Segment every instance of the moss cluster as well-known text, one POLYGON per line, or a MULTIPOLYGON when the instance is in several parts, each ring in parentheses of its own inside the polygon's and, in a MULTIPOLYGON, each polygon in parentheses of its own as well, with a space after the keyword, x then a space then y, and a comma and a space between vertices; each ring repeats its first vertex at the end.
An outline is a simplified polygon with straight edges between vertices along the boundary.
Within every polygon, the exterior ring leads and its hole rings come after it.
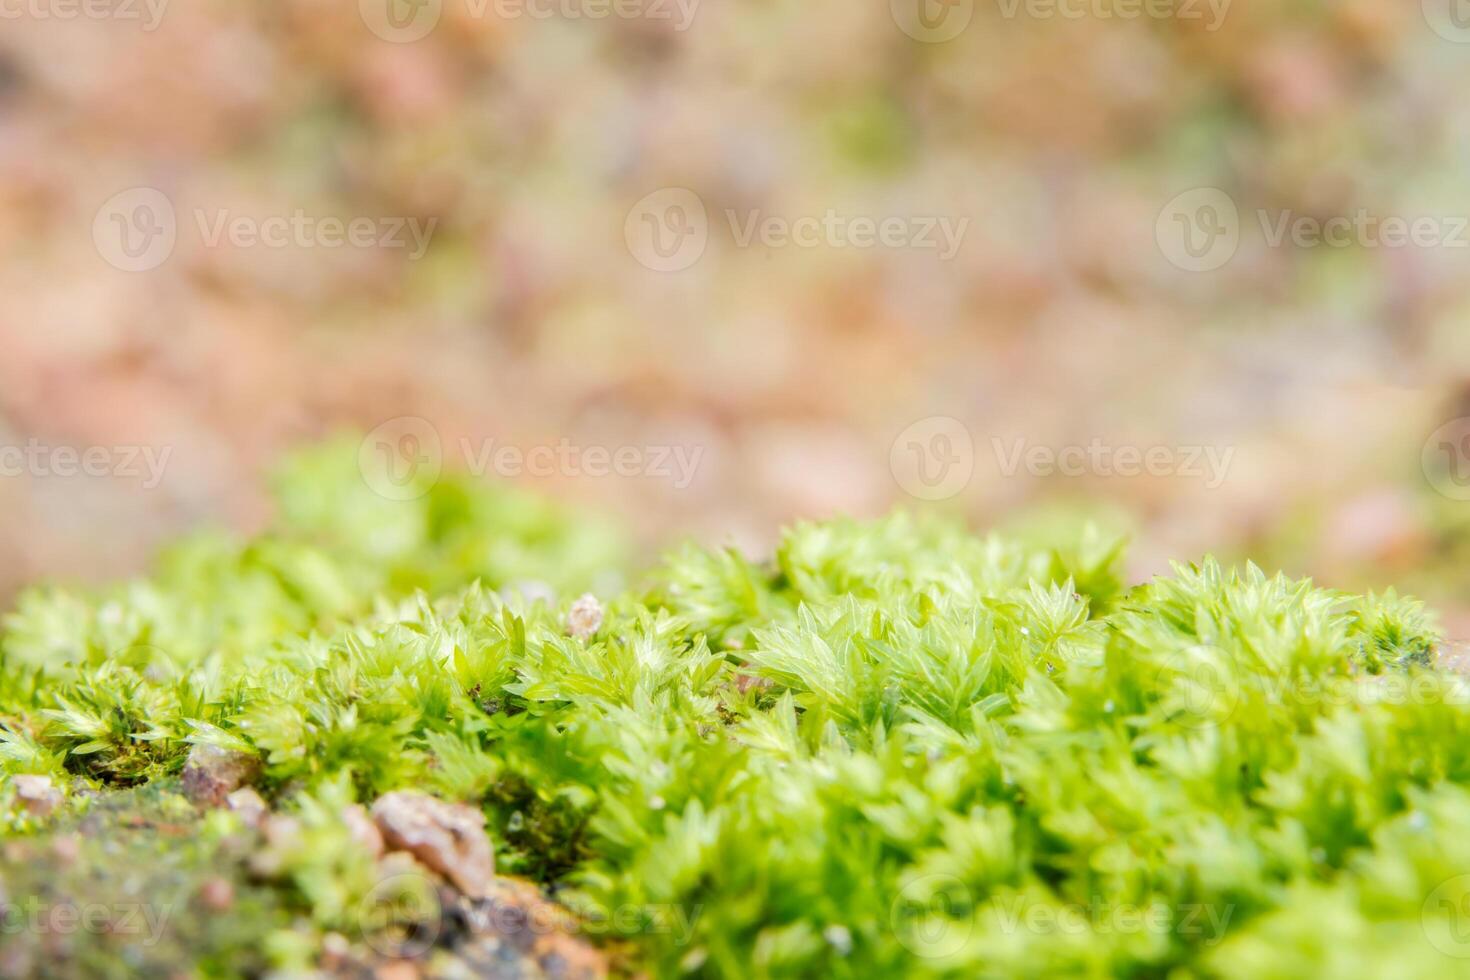
MULTIPOLYGON (((24 596, 8 623, 0 672, 0 766, 69 786, 75 811, 124 788, 170 779, 194 742, 216 744, 260 757, 262 793, 299 816, 311 843, 286 856, 269 894, 295 918, 274 917, 257 948, 281 968, 313 966, 321 932, 347 931, 374 878, 332 813, 397 787, 423 788, 485 809, 501 870, 532 876, 580 916, 580 927, 630 972, 717 977, 1126 976, 1135 977, 1460 976, 1470 946, 1470 687, 1436 665, 1438 638, 1419 604, 1392 594, 1360 597, 1208 561, 1129 589, 1117 574, 1121 542, 1091 529, 1056 539, 977 537, 947 522, 905 516, 793 526, 768 564, 691 546, 627 591, 596 576, 618 560, 615 538, 537 502, 447 481, 416 502, 382 502, 356 481, 350 459, 331 451, 296 463, 283 489, 283 526, 256 542, 193 541, 166 559, 157 577, 98 595, 45 591, 24 596), (585 587, 602 595, 607 615, 591 637, 568 635, 565 612, 585 587)), ((44 827, 10 807, 6 831, 18 841, 44 827)), ((201 972, 230 972, 206 950, 201 972)))

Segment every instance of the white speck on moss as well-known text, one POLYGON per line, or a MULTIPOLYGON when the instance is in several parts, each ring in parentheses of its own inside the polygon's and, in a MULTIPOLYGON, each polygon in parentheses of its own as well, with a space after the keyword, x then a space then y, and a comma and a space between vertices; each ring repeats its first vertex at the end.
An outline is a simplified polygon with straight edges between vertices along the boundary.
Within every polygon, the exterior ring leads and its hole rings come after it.
POLYGON ((578 598, 573 604, 567 616, 567 632, 575 638, 586 640, 595 634, 601 626, 604 614, 602 606, 597 598, 589 593, 578 598))

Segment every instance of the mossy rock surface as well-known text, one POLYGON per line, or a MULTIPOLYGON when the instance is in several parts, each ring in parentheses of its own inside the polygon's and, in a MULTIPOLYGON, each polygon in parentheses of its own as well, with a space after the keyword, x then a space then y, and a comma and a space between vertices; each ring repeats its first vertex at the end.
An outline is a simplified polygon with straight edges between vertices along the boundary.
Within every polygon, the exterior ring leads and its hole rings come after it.
POLYGON ((1423 606, 1398 594, 1352 595, 1204 559, 1146 584, 1122 581, 1120 538, 1080 522, 983 537, 946 521, 912 516, 795 525, 765 562, 720 549, 682 548, 644 575, 616 567, 602 532, 553 508, 447 480, 412 502, 377 499, 339 453, 299 463, 284 487, 283 523, 256 542, 186 542, 153 578, 92 594, 38 590, 6 622, 0 671, 0 785, 6 895, 105 906, 147 899, 170 913, 155 942, 31 929, 6 947, 7 971, 21 975, 240 975, 796 977, 1455 977, 1470 958, 1470 690, 1423 606), (377 849, 354 810, 401 791, 428 793, 484 818, 499 878, 489 896, 469 896, 377 849), (232 758, 275 814, 260 830, 230 807, 200 809, 178 796, 186 758, 201 745, 232 758), (66 794, 55 814, 21 796, 18 776, 42 776, 66 794))

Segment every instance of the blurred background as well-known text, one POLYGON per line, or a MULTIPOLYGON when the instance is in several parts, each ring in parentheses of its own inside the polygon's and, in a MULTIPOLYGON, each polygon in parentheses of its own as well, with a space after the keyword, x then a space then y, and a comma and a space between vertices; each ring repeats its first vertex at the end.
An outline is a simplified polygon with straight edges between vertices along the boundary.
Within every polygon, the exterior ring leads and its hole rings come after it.
POLYGON ((162 544, 198 526, 256 529, 269 520, 268 473, 285 451, 343 432, 363 433, 364 477, 391 495, 401 466, 467 469, 617 515, 648 549, 690 535, 760 553, 792 518, 878 514, 897 504, 955 510, 982 527, 1076 506, 1133 528, 1135 575, 1210 551, 1348 587, 1406 586, 1433 600, 1452 634, 1470 636, 1470 305, 1470 5, 1457 0, 259 0, 2 0, 0 22, 0 596, 38 579, 99 580, 142 571, 162 544))

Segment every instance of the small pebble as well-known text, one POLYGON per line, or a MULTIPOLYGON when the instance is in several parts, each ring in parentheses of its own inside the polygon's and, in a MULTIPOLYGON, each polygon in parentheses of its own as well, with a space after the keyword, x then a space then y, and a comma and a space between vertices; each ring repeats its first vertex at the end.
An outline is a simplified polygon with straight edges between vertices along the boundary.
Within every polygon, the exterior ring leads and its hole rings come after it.
POLYGON ((226 879, 219 877, 212 877, 203 883, 200 890, 200 899, 205 908, 217 912, 223 912, 228 910, 233 906, 235 894, 233 885, 226 879))
POLYGON ((389 849, 408 852, 430 869, 445 876, 464 894, 477 899, 488 894, 495 877, 494 850, 484 828, 484 816, 480 810, 463 804, 451 803, 415 791, 395 791, 380 797, 371 807, 371 816, 389 849))
POLYGON ((358 804, 351 804, 342 811, 343 821, 353 839, 360 844, 375 858, 383 854, 385 847, 382 835, 364 807, 358 804))
POLYGON ((21 774, 12 777, 18 799, 27 812, 34 816, 43 817, 51 815, 64 801, 65 797, 61 790, 54 786, 50 778, 42 775, 21 774))
POLYGON ((52 853, 62 864, 69 865, 75 862, 80 855, 81 845, 80 840, 76 834, 64 834, 56 837, 51 844, 52 853))
POLYGON ((214 807, 224 806, 228 796, 255 775, 259 767, 259 760, 245 753, 206 744, 196 744, 191 749, 182 774, 183 793, 196 805, 214 807))
POLYGON ((567 632, 575 638, 586 640, 595 634, 602 625, 604 613, 599 600, 590 593, 582 596, 573 603, 567 618, 567 632))
POLYGON ((244 787, 228 794, 226 798, 226 805, 229 810, 237 814, 246 825, 252 827, 259 827, 269 811, 268 805, 256 790, 250 787, 244 787))
POLYGON ((410 960, 392 960, 381 964, 374 971, 374 980, 418 980, 420 973, 418 967, 410 960))

